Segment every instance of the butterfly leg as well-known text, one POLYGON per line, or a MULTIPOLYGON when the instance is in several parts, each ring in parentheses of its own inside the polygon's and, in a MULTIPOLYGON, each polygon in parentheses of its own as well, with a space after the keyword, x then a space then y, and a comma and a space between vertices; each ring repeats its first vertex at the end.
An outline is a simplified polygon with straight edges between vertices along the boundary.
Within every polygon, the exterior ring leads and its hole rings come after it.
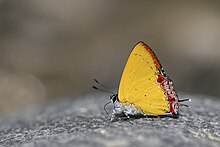
POLYGON ((121 118, 118 116, 121 116, 123 112, 122 108, 119 106, 115 104, 113 110, 111 117, 111 119, 109 120, 113 121, 117 119, 117 118, 121 118))
POLYGON ((116 114, 115 106, 113 109, 113 110, 112 114, 110 118, 110 121, 114 121, 116 117, 115 113, 116 114))
POLYGON ((127 121, 132 125, 134 124, 130 121, 131 119, 128 113, 128 111, 127 113, 124 109, 123 114, 127 117, 127 121))
POLYGON ((112 114, 110 120, 111 122, 115 120, 116 117, 115 114, 112 114))
POLYGON ((122 111, 123 113, 127 118, 128 119, 130 119, 130 117, 128 113, 124 110, 122 111))

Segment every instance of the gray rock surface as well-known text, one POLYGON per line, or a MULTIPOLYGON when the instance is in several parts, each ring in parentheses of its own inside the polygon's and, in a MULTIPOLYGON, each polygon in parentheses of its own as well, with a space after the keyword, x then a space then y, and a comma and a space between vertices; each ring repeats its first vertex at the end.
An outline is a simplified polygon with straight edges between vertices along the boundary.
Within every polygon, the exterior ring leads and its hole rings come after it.
MULTIPOLYGON (((189 95, 182 95, 180 96, 190 98, 193 100, 188 104, 192 107, 190 109, 184 108, 180 109, 181 114, 178 119, 168 118, 142 118, 130 120, 130 124, 128 121, 122 121, 110 122, 106 114, 103 109, 103 105, 110 99, 106 95, 96 94, 90 94, 92 95, 83 96, 78 99, 64 99, 42 106, 41 108, 29 109, 23 112, 0 120, 0 142, 1 146, 18 146, 29 147, 36 146, 51 147, 70 146, 87 147, 91 146, 96 147, 122 147, 127 146, 131 147, 148 146, 191 146, 195 147, 210 146, 220 147, 220 102, 219 100, 209 96, 189 95)), ((107 110, 111 111, 111 106, 109 105, 107 110)))

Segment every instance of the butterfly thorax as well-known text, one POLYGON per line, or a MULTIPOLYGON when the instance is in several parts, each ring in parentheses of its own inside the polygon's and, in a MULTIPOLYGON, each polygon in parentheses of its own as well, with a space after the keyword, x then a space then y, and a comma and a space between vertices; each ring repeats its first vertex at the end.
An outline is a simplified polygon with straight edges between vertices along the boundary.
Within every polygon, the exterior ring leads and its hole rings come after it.
POLYGON ((114 105, 114 107, 111 118, 111 121, 115 120, 115 118, 126 117, 124 118, 129 118, 131 116, 144 115, 144 114, 141 109, 140 109, 136 107, 132 104, 124 104, 120 102, 117 96, 119 95, 114 95, 116 96, 111 98, 114 98, 115 98, 113 102, 113 100, 113 99, 110 100, 112 101, 114 105))

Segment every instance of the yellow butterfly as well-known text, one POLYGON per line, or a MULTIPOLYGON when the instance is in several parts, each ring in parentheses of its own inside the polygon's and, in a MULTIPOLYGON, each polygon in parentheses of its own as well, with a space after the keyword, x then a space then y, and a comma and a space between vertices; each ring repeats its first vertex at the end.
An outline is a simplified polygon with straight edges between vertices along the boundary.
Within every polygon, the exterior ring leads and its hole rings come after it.
MULTIPOLYGON (((131 115, 135 116, 140 114, 144 116, 164 116, 179 117, 179 106, 189 106, 178 102, 190 101, 190 99, 179 100, 177 95, 173 87, 172 81, 165 73, 158 59, 150 47, 143 42, 138 42, 134 47, 129 56, 121 78, 119 87, 118 94, 114 94, 115 93, 102 89, 98 90, 109 92, 113 94, 110 97, 110 102, 105 105, 104 107, 111 102, 114 104, 113 112, 112 113, 111 120, 113 120, 119 116, 125 116, 129 119, 131 115)), ((96 80, 95 81, 100 84, 105 88, 107 88, 96 80)), ((98 89, 97 87, 93 86, 93 88, 98 89)))
POLYGON ((159 61, 153 51, 144 42, 140 42, 135 45, 129 56, 121 78, 118 93, 111 96, 111 100, 114 104, 114 107, 112 115, 111 120, 114 120, 116 116, 122 114, 128 117, 128 119, 130 115, 144 114, 142 115, 165 116, 169 116, 178 117, 179 113, 179 106, 186 106, 188 105, 178 103, 184 101, 190 101, 190 99, 179 100, 177 95, 173 87, 172 81, 167 77, 159 61))

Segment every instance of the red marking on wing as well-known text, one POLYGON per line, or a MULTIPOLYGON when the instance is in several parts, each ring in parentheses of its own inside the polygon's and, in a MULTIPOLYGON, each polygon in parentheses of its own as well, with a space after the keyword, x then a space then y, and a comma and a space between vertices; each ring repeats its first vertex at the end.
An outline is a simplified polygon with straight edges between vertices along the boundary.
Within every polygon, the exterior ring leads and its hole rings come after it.
POLYGON ((175 111, 173 107, 173 103, 170 103, 170 111, 173 115, 174 112, 175 115, 175 111))
POLYGON ((158 70, 159 69, 162 67, 158 59, 155 54, 150 47, 143 42, 141 42, 141 46, 142 44, 150 54, 158 70))
POLYGON ((160 74, 157 74, 157 83, 161 83, 160 84, 164 81, 164 76, 160 74))
MULTIPOLYGON (((181 104, 177 102, 179 101, 175 99, 177 96, 174 89, 173 90, 173 86, 171 82, 170 84, 170 80, 163 76, 164 75, 159 74, 155 75, 157 76, 157 83, 161 84, 163 91, 166 93, 167 99, 169 102, 170 111, 172 114, 176 114, 177 112, 175 110, 175 105, 180 106, 181 104)), ((158 59, 155 54, 150 47, 143 42, 140 42, 142 46, 146 49, 151 56, 153 60, 155 65, 158 70, 162 68, 162 67, 158 59)))
POLYGON ((175 105, 179 105, 178 106, 180 105, 176 99, 177 96, 175 90, 174 91, 173 86, 171 80, 167 79, 162 75, 160 74, 155 75, 157 76, 157 84, 158 82, 161 86, 167 97, 167 100, 169 103, 170 112, 173 114, 174 114, 178 113, 175 111, 175 105))

